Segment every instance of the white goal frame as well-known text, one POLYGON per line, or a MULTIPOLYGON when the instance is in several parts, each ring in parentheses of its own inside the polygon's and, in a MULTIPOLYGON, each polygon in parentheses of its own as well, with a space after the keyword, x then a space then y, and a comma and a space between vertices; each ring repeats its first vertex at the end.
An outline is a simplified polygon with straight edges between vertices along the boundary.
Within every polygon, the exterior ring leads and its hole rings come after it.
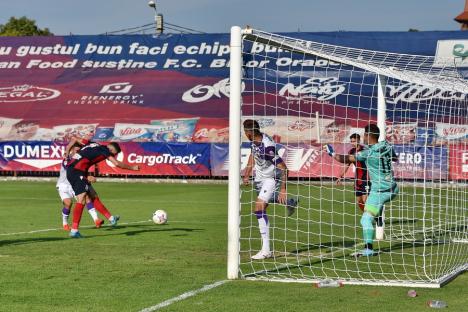
MULTIPOLYGON (((240 268, 240 201, 241 193, 240 186, 241 182, 240 175, 241 168, 240 164, 241 158, 241 116, 242 94, 242 46, 243 36, 257 36, 254 30, 250 29, 243 30, 235 25, 231 30, 230 59, 230 80, 229 155, 228 227, 227 279, 264 280, 282 282, 291 282, 314 283, 320 281, 315 279, 301 279, 291 278, 271 279, 267 277, 254 277, 247 275, 239 276, 240 268)), ((404 80, 409 79, 416 79, 426 85, 433 85, 438 83, 427 79, 424 75, 417 72, 410 72, 415 68, 409 68, 408 72, 398 70, 388 66, 383 59, 380 63, 353 61, 353 56, 347 59, 345 55, 340 55, 340 49, 348 49, 344 47, 338 47, 328 55, 326 49, 319 50, 309 49, 308 45, 313 43, 304 41, 303 44, 291 46, 288 41, 275 41, 274 35, 263 43, 279 47, 298 51, 371 71, 376 73, 378 78, 377 93, 377 123, 381 131, 380 140, 385 140, 386 111, 385 86, 388 77, 404 80)), ((461 273, 468 269, 468 259, 465 266, 459 267, 434 282, 414 281, 404 282, 400 281, 364 280, 353 279, 343 280, 342 284, 416 287, 439 288, 461 273)), ((459 77, 449 75, 443 77, 444 81, 450 80, 453 84, 455 89, 468 93, 468 84, 460 83, 459 77)), ((414 66, 419 66, 417 56, 402 55, 409 58, 414 57, 414 66)), ((424 73, 425 66, 417 67, 424 73)), ((256 39, 262 43, 262 38, 256 39)))

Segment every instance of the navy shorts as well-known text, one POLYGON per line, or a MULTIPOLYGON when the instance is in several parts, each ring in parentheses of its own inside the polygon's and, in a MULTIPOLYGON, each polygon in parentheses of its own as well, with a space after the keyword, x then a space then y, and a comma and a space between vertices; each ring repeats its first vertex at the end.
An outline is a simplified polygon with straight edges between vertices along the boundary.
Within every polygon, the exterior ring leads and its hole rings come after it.
POLYGON ((67 179, 71 185, 76 197, 80 194, 88 192, 90 189, 90 185, 87 179, 86 180, 86 175, 84 172, 77 170, 72 167, 68 167, 70 168, 67 168, 67 179))

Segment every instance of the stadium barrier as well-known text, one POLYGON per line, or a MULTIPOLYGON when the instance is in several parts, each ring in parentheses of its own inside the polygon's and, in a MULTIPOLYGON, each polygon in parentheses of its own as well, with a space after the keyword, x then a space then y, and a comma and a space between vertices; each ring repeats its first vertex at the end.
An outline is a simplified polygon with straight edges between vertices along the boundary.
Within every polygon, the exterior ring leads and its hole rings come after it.
MULTIPOLYGON (((229 166, 228 155, 228 144, 222 143, 174 143, 152 142, 121 142, 122 153, 117 156, 118 160, 133 164, 140 165, 141 171, 135 172, 116 168, 108 161, 100 163, 93 174, 100 176, 114 176, 147 178, 152 177, 209 178, 227 178, 229 166)), ((457 145, 439 146, 402 145, 394 144, 398 159, 394 166, 395 175, 399 179, 427 179, 444 181, 449 180, 468 180, 468 152, 462 144, 457 145)), ((62 161, 62 154, 65 148, 65 144, 47 141, 9 141, 0 143, 0 167, 2 176, 54 176, 58 174, 62 161)), ((290 177, 304 179, 335 178, 342 174, 343 166, 321 151, 321 144, 298 144, 289 145, 278 144, 278 151, 290 170, 290 177)), ((245 169, 250 152, 249 143, 244 143, 242 147, 241 170, 245 169)), ((338 153, 347 153, 351 146, 347 144, 333 144, 338 153)), ((347 172, 345 178, 352 178, 354 174, 354 168, 350 168, 347 172)))

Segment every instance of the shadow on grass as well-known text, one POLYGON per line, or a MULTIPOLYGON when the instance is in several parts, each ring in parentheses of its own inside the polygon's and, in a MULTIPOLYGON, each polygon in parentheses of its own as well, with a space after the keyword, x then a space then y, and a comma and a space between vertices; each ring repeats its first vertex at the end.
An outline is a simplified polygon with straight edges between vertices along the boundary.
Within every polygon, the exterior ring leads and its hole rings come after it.
POLYGON ((294 254, 298 254, 300 253, 314 250, 330 248, 345 247, 350 247, 354 245, 356 241, 352 241, 348 240, 346 241, 333 241, 325 243, 317 244, 310 244, 298 249, 290 251, 294 254))
MULTIPOLYGON (((149 233, 154 232, 154 233, 163 232, 182 232, 186 233, 197 232, 205 231, 205 229, 195 228, 185 228, 177 227, 173 228, 168 225, 141 224, 135 225, 125 225, 114 227, 106 227, 97 231, 102 231, 107 234, 95 235, 86 235, 85 238, 99 237, 119 235, 133 236, 145 233, 149 233), (134 230, 129 230, 132 228, 137 228, 134 230)), ((178 233, 178 235, 188 235, 184 234, 178 233)))
MULTIPOLYGON (((186 233, 206 231, 205 229, 189 228, 173 228, 168 225, 164 225, 156 226, 151 224, 147 225, 140 225, 117 226, 116 228, 108 227, 97 229, 91 229, 91 230, 100 232, 104 234, 89 235, 85 233, 83 235, 83 239, 99 237, 124 235, 125 236, 135 236, 143 233, 175 232, 173 236, 188 236, 186 233), (124 231, 128 228, 136 228, 138 229, 124 231)), ((10 245, 20 245, 25 244, 55 242, 53 241, 73 240, 68 237, 68 233, 62 232, 64 235, 60 237, 39 237, 19 239, 4 240, 0 240, 0 247, 10 245)), ((80 240, 78 239, 72 239, 75 240, 80 240)))
POLYGON ((47 237, 43 238, 28 238, 12 240, 0 240, 0 247, 6 246, 9 245, 18 245, 35 243, 48 242, 59 241, 66 240, 70 239, 67 237, 47 237))

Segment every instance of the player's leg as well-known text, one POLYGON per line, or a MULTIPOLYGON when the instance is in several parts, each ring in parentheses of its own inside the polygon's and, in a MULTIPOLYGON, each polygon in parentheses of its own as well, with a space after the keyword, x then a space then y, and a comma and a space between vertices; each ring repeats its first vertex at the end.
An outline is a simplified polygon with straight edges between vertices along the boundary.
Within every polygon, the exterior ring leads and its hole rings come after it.
POLYGON ((79 232, 79 225, 81 220, 82 214, 84 208, 86 196, 86 195, 85 191, 76 196, 77 201, 73 212, 73 216, 72 227, 70 232, 70 236, 73 238, 79 238, 82 236, 79 232))
POLYGON ((80 238, 79 227, 83 210, 86 200, 86 193, 88 190, 89 186, 84 176, 84 173, 73 169, 74 168, 68 168, 67 173, 67 179, 71 185, 73 190, 74 194, 76 194, 76 202, 75 207, 73 212, 73 216, 72 227, 70 233, 70 237, 75 238, 80 238))
POLYGON ((265 179, 256 185, 258 193, 258 196, 255 203, 255 214, 258 221, 259 227, 260 232, 262 240, 262 248, 256 255, 252 256, 252 259, 257 260, 265 259, 271 257, 272 255, 270 248, 269 235, 269 223, 268 216, 266 210, 268 203, 273 197, 275 190, 275 179, 265 179))
POLYGON ((89 185, 89 189, 86 196, 86 207, 93 220, 95 224, 96 228, 100 228, 104 222, 103 220, 99 219, 91 197, 97 197, 97 194, 92 186, 93 185, 89 185))
POLYGON ((90 198, 91 199, 93 204, 97 211, 106 217, 109 221, 112 226, 116 226, 120 218, 121 217, 117 215, 113 216, 100 200, 99 196, 97 194, 94 189, 94 188, 90 187, 90 192, 88 193, 90 198))
POLYGON ((373 248, 373 240, 375 232, 374 224, 376 217, 380 215, 384 206, 384 204, 388 202, 393 199, 398 191, 397 187, 391 191, 387 192, 373 192, 371 191, 366 201, 365 210, 363 214, 361 219, 361 223, 363 230, 363 236, 365 247, 363 251, 358 255, 366 256, 370 256, 375 254, 373 248))
POLYGON ((70 231, 70 227, 68 223, 68 221, 71 209, 72 203, 72 199, 70 198, 63 198, 62 201, 63 205, 62 212, 62 221, 63 229, 66 231, 70 231))
MULTIPOLYGON (((299 200, 298 198, 294 198, 290 197, 292 198, 288 198, 286 202, 287 216, 288 217, 292 216, 296 210, 299 200)), ((275 191, 273 197, 270 201, 270 202, 279 203, 278 197, 281 185, 281 178, 277 178, 276 180, 275 187, 275 191)))
POLYGON ((70 232, 70 228, 68 224, 68 221, 71 209, 72 203, 72 199, 74 196, 73 192, 70 192, 70 188, 65 185, 59 185, 57 188, 60 197, 63 205, 62 210, 62 221, 63 229, 70 232))

